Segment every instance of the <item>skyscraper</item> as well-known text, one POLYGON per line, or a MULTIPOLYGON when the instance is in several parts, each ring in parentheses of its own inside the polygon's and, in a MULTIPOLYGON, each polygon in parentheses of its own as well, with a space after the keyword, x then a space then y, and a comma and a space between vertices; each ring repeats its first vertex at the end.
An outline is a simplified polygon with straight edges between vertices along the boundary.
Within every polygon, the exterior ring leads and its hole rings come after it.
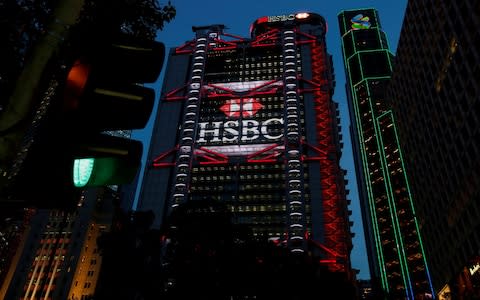
POLYGON ((398 139, 395 119, 386 95, 386 89, 391 77, 392 67, 394 57, 389 48, 385 34, 381 28, 377 11, 374 9, 344 10, 338 16, 342 41, 344 62, 347 76, 347 92, 351 122, 351 129, 352 142, 355 158, 360 197, 372 278, 391 299, 417 299, 433 292, 414 206, 414 200, 411 196, 401 150, 398 139))
POLYGON ((232 214, 234 223, 248 226, 256 240, 270 240, 285 245, 293 253, 302 254, 313 248, 321 263, 334 272, 343 272, 353 279, 349 255, 352 247, 348 206, 344 178, 345 171, 340 168, 341 142, 338 106, 332 99, 334 80, 331 57, 327 52, 325 42, 326 22, 319 14, 301 13, 263 17, 251 24, 250 39, 226 33, 224 25, 193 27, 194 39, 170 51, 163 87, 162 99, 156 117, 138 206, 139 210, 153 210, 157 216, 155 223, 158 227, 172 211, 190 201, 214 200, 224 203, 232 214))
POLYGON ((480 61, 479 50, 480 3, 476 1, 430 1, 409 1, 399 41, 395 69, 388 92, 398 123, 398 132, 405 155, 405 165, 410 174, 411 192, 416 201, 418 214, 432 273, 433 284, 440 297, 466 297, 470 295, 480 296, 480 203, 479 199, 480 185, 480 61))

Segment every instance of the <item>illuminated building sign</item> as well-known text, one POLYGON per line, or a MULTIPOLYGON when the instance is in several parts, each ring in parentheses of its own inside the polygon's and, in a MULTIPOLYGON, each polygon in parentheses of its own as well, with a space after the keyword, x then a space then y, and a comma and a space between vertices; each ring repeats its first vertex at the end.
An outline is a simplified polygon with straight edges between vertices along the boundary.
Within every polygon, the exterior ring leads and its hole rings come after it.
POLYGON ((198 124, 200 128, 197 143, 213 142, 234 142, 239 141, 246 142, 259 139, 276 140, 280 139, 283 135, 283 133, 279 133, 275 134, 271 129, 276 127, 275 125, 283 124, 283 119, 277 118, 274 118, 261 122, 252 119, 248 120, 243 120, 240 122, 237 120, 231 120, 224 122, 202 122, 198 124))
MULTIPOLYGON (((296 19, 306 19, 310 17, 310 13, 299 13, 295 14, 282 15, 268 16, 262 17, 258 19, 257 19, 256 23, 258 24, 265 23, 272 23, 279 22, 292 21, 296 19)), ((250 28, 251 32, 252 28, 250 28)))
POLYGON ((231 117, 238 118, 241 114, 243 118, 244 117, 250 117, 256 114, 257 111, 264 106, 253 98, 247 98, 245 99, 233 99, 227 100, 226 104, 219 108, 226 114, 227 117, 231 117))
POLYGON ((354 30, 368 29, 371 27, 370 18, 367 16, 362 15, 364 14, 358 14, 351 19, 351 24, 352 22, 351 28, 354 30))
POLYGON ((207 92, 211 92, 215 90, 219 91, 230 92, 234 92, 238 93, 241 92, 245 92, 253 90, 260 91, 264 91, 283 86, 283 82, 279 80, 280 81, 269 81, 260 80, 256 81, 234 82, 208 84, 201 87, 207 92))
POLYGON ((257 93, 271 92, 283 87, 283 81, 268 81, 261 80, 257 81, 217 83, 203 85, 203 91, 209 95, 226 96, 226 100, 220 100, 208 110, 208 114, 201 115, 198 125, 196 143, 203 148, 211 150, 228 156, 235 155, 246 155, 262 149, 273 143, 281 141, 284 135, 284 120, 282 116, 283 112, 279 106, 272 111, 271 105, 264 104, 262 96, 253 96, 257 93))
POLYGON ((307 13, 298 13, 296 16, 297 19, 305 19, 309 17, 311 15, 307 13))
POLYGON ((293 20, 295 19, 295 14, 291 14, 287 15, 282 15, 272 16, 268 16, 268 22, 280 22, 284 21, 293 20))

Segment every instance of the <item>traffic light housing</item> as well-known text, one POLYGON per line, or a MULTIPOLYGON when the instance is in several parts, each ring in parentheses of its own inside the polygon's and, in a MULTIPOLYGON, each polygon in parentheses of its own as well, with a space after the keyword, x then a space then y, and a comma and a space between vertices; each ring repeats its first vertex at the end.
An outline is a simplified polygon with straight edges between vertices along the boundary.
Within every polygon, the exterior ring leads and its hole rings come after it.
POLYGON ((99 45, 67 49, 62 52, 70 63, 63 64, 62 71, 52 72, 58 83, 53 101, 41 125, 36 125, 34 142, 22 164, 22 168, 10 183, 7 196, 1 202, 23 203, 23 205, 50 208, 70 207, 77 202, 81 189, 94 186, 116 185, 132 182, 140 167, 143 148, 141 141, 133 140, 129 137, 107 135, 105 131, 115 132, 144 128, 150 117, 155 99, 155 90, 143 84, 155 82, 161 71, 165 55, 165 48, 162 42, 142 40, 127 36, 121 36, 99 45))
POLYGON ((143 86, 144 83, 152 83, 156 81, 162 68, 165 53, 165 49, 162 43, 154 41, 142 41, 124 37, 103 48, 96 49, 87 56, 77 58, 72 65, 68 73, 64 93, 64 103, 61 123, 72 129, 72 133, 68 142, 73 158, 72 180, 75 187, 97 186, 128 183, 134 179, 141 162, 142 152, 142 142, 128 138, 111 136, 101 133, 105 131, 127 130, 144 128, 149 119, 155 99, 154 89, 143 86))

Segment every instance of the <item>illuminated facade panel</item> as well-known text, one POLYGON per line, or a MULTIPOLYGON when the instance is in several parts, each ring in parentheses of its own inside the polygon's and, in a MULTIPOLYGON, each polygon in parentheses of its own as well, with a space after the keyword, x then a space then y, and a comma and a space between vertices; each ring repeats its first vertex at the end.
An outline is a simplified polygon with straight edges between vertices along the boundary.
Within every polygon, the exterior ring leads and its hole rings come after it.
POLYGON ((325 20, 317 14, 292 14, 259 18, 252 25, 250 39, 225 33, 223 25, 193 27, 196 38, 170 51, 163 87, 162 97, 152 135, 147 168, 145 172, 137 209, 144 210, 152 209, 157 214, 156 225, 160 226, 168 215, 187 201, 217 200, 226 205, 232 214, 234 223, 248 226, 258 241, 276 240, 285 244, 291 253, 307 253, 312 247, 330 271, 347 273, 352 278, 349 254, 352 247, 344 178, 344 171, 340 168, 341 142, 338 125, 338 106, 332 99, 334 84, 331 57, 326 50, 325 39, 326 27, 325 20))
POLYGON ((351 122, 352 144, 354 148, 356 168, 369 257, 370 267, 373 281, 388 295, 389 299, 415 299, 433 294, 430 278, 417 219, 397 135, 396 125, 386 93, 392 70, 393 55, 389 49, 386 37, 379 24, 377 11, 372 9, 342 11, 338 16, 342 38, 343 54, 347 78, 347 91, 351 122))

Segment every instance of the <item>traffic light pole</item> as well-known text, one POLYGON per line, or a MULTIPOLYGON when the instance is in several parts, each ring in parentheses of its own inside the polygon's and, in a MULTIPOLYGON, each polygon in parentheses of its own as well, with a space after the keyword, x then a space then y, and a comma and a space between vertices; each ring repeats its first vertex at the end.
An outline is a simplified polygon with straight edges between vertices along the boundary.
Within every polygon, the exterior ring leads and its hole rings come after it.
POLYGON ((36 99, 35 94, 38 90, 45 69, 48 63, 58 50, 61 44, 67 36, 70 26, 76 23, 84 4, 84 0, 64 0, 59 2, 54 14, 55 18, 53 22, 49 24, 47 32, 39 41, 35 47, 30 58, 19 77, 15 88, 8 104, 0 119, 0 189, 3 185, 3 182, 8 174, 8 170, 12 161, 16 154, 30 123, 29 116, 36 105, 36 99))

